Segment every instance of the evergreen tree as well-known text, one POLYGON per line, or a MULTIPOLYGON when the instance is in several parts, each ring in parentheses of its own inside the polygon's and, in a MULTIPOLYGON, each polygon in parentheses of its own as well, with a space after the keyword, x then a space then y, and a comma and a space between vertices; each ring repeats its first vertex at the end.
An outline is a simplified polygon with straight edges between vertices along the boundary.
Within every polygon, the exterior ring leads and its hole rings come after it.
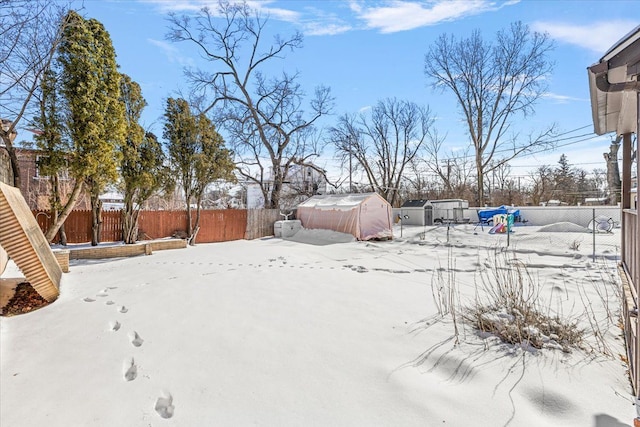
POLYGON ((216 131, 215 127, 205 115, 202 114, 196 117, 197 135, 198 141, 197 152, 194 157, 194 184, 193 195, 196 202, 196 218, 192 235, 191 243, 194 244, 199 228, 201 204, 203 195, 208 185, 216 180, 235 181, 235 176, 232 174, 235 167, 232 156, 232 152, 224 147, 224 141, 221 135, 216 131))
POLYGON ((208 118, 204 114, 194 115, 191 111, 187 100, 168 98, 165 114, 164 137, 167 142, 167 149, 172 169, 177 172, 177 179, 182 187, 185 199, 187 215, 187 231, 191 244, 193 244, 199 228, 200 206, 205 189, 213 181, 219 179, 233 179, 232 172, 234 166, 231 152, 224 148, 224 141, 208 118), (194 225, 191 215, 191 204, 192 200, 197 204, 196 220, 194 225))
MULTIPOLYGON (((56 87, 57 79, 55 73, 49 69, 43 73, 41 82, 39 103, 40 115, 34 118, 34 123, 40 132, 35 136, 36 146, 42 153, 38 162, 38 167, 41 174, 50 180, 50 192, 49 203, 53 223, 56 223, 63 207, 61 189, 61 174, 65 173, 67 165, 66 155, 67 149, 63 137, 63 118, 61 112, 61 101, 56 87)), ((63 226, 60 226, 60 243, 66 246, 66 237, 63 226)))
POLYGON ((120 148, 122 160, 120 166, 124 196, 124 204, 122 228, 124 243, 135 243, 138 235, 138 219, 141 206, 163 185, 167 173, 164 163, 164 154, 156 136, 152 132, 145 133, 139 122, 142 111, 147 104, 142 95, 140 86, 127 75, 123 74, 121 81, 121 100, 125 108, 127 130, 124 144, 120 148))
POLYGON ((565 154, 562 154, 558 162, 558 165, 554 171, 555 191, 555 197, 559 198, 560 200, 570 204, 575 204, 577 196, 576 171, 572 169, 565 154))
POLYGON ((123 145, 126 129, 123 104, 120 100, 120 74, 117 70, 116 57, 109 34, 101 23, 94 19, 85 20, 76 11, 70 11, 67 18, 68 25, 64 28, 63 39, 59 49, 58 62, 61 68, 61 77, 62 91, 68 109, 66 123, 73 148, 70 154, 72 159, 70 169, 79 187, 84 182, 90 195, 92 211, 92 245, 97 245, 100 239, 101 213, 102 208, 99 196, 106 186, 116 180, 119 153, 117 147, 123 145))

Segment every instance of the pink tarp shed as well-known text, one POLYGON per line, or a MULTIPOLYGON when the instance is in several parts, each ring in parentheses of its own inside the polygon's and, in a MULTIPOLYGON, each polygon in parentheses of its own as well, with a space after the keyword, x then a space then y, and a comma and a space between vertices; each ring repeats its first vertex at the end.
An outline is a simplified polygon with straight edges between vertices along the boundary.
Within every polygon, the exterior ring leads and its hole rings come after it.
POLYGON ((361 193, 359 194, 317 195, 298 205, 296 217, 305 229, 326 229, 351 234, 359 240, 384 239, 392 239, 392 208, 390 204, 376 193, 361 193))

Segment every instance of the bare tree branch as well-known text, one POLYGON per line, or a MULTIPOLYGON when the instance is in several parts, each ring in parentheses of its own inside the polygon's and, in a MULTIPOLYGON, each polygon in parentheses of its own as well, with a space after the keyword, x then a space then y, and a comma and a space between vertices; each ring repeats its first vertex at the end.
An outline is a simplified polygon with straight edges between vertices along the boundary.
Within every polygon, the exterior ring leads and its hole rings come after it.
POLYGON ((533 149, 550 144, 548 136, 554 134, 554 127, 550 126, 535 137, 524 141, 513 135, 509 137, 513 121, 517 116, 526 117, 533 113, 535 104, 546 91, 546 77, 552 72, 553 64, 546 58, 554 46, 547 34, 531 33, 526 25, 517 21, 508 28, 498 32, 494 43, 485 42, 478 30, 474 31, 469 38, 457 40, 452 36, 442 35, 430 48, 425 57, 425 75, 431 80, 434 89, 451 91, 455 95, 467 126, 467 130, 474 150, 477 179, 477 204, 484 204, 484 174, 516 157, 533 149), (496 160, 496 154, 504 153, 506 148, 511 148, 511 152, 496 160))
MULTIPOLYGON (((265 42, 264 29, 269 21, 244 3, 240 4, 220 1, 215 14, 208 8, 203 9, 193 18, 172 15, 169 39, 176 42, 188 42, 196 45, 203 57, 211 66, 210 70, 187 70, 186 75, 199 99, 208 100, 201 111, 213 114, 216 122, 227 132, 229 141, 237 157, 237 171, 244 178, 260 185, 268 207, 275 208, 279 207, 280 195, 291 165, 301 158, 309 159, 320 152, 319 141, 311 145, 302 143, 313 129, 319 118, 330 113, 333 107, 333 99, 328 88, 319 87, 309 105, 310 111, 306 113, 303 106, 305 94, 298 81, 298 72, 291 74, 282 71, 281 76, 268 78, 261 72, 266 65, 284 57, 286 52, 298 49, 302 44, 302 35, 296 32, 288 38, 275 37, 271 43, 265 42)), ((305 160, 305 165, 312 162, 305 160)))

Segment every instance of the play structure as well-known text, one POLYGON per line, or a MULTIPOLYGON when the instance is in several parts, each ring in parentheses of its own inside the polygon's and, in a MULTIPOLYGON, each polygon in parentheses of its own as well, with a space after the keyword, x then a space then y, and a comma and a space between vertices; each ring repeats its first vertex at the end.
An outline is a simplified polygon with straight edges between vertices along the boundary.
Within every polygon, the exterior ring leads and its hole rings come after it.
POLYGON ((50 302, 56 299, 59 295, 59 288, 62 271, 49 245, 21 193, 19 189, 7 185, 0 182, 0 275, 4 272, 8 261, 7 256, 11 258, 24 275, 27 280, 40 296, 50 302))
POLYGON ((520 217, 520 210, 509 206, 502 205, 502 206, 495 208, 487 208, 478 210, 478 219, 480 223, 489 225, 493 225, 495 215, 509 215, 507 214, 513 215, 514 221, 518 222, 521 218, 520 217))

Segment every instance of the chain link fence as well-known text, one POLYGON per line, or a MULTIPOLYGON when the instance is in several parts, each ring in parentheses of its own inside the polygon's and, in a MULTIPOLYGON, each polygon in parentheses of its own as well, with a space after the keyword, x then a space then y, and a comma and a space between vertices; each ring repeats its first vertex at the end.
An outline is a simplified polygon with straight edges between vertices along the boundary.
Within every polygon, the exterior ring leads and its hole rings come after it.
POLYGON ((456 245, 475 246, 488 249, 507 248, 520 252, 538 252, 558 254, 577 257, 588 256, 594 259, 603 258, 619 261, 621 245, 620 212, 619 207, 537 207, 535 208, 519 208, 520 216, 511 224, 507 218, 495 218, 497 224, 492 221, 482 223, 478 221, 478 216, 471 210, 468 223, 449 222, 439 225, 403 226, 400 220, 395 226, 394 235, 401 238, 418 239, 437 244, 444 243, 456 245))

